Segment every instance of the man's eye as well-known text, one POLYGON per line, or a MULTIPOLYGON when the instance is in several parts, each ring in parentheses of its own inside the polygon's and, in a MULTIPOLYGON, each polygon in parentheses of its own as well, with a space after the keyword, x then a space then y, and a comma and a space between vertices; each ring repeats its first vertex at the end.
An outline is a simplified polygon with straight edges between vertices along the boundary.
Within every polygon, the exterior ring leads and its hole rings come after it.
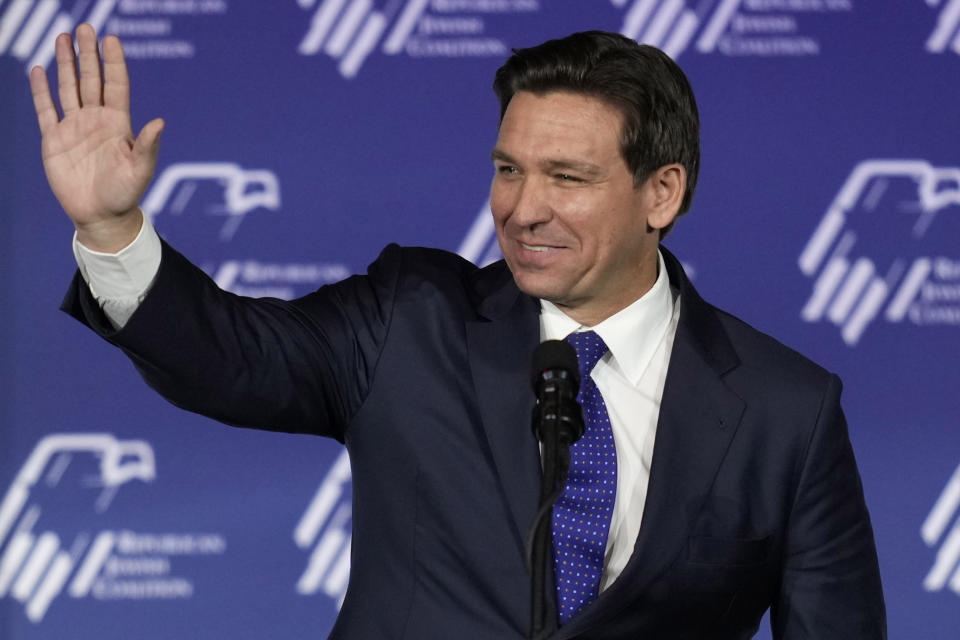
POLYGON ((558 177, 561 181, 574 182, 581 182, 580 178, 577 177, 570 174, 565 173, 559 173, 558 177))
POLYGON ((518 171, 516 167, 509 165, 502 165, 497 167, 497 172, 501 174, 511 175, 517 173, 518 171))

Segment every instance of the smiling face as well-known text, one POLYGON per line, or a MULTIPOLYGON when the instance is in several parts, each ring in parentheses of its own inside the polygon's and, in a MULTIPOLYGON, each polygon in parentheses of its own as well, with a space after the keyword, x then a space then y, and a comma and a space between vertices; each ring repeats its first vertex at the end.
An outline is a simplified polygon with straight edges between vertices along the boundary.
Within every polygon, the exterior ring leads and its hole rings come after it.
POLYGON ((493 155, 495 174, 491 189, 491 206, 501 250, 519 288, 526 293, 553 302, 580 323, 592 326, 634 302, 656 281, 658 229, 674 217, 676 210, 669 214, 670 180, 679 178, 676 166, 663 167, 638 188, 619 150, 623 116, 615 107, 593 97, 567 92, 552 92, 541 95, 522 91, 513 96, 503 118, 493 155))

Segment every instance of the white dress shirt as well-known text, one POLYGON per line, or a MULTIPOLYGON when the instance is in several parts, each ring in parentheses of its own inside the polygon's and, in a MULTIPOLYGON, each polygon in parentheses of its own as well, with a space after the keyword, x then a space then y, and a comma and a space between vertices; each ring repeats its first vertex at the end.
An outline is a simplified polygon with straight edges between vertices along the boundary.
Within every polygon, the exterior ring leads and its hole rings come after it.
MULTIPOLYGON (((679 317, 680 300, 671 289, 662 256, 658 255, 658 277, 652 288, 632 304, 592 328, 581 325, 550 302, 541 299, 540 340, 561 339, 575 331, 594 330, 610 349, 590 374, 605 400, 612 427, 617 455, 617 491, 605 556, 605 568, 600 588, 605 589, 619 577, 631 555, 640 529, 647 492, 659 411, 671 351, 679 317)), ((81 245, 74 235, 73 250, 82 276, 113 326, 119 329, 128 321, 147 293, 159 269, 161 254, 160 240, 148 217, 144 216, 143 224, 137 238, 117 254, 95 252, 81 245)))

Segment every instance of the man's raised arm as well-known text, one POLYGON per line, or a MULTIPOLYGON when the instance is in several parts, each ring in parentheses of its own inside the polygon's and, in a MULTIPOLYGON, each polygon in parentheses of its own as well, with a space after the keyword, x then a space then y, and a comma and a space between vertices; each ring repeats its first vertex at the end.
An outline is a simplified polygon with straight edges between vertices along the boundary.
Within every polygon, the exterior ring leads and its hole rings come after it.
POLYGON ((42 68, 31 69, 30 82, 42 135, 43 162, 51 188, 76 228, 75 250, 83 279, 75 278, 61 308, 126 352, 147 383, 175 405, 233 425, 326 435, 343 440, 349 420, 364 401, 387 331, 398 279, 399 250, 391 249, 371 268, 370 277, 355 277, 291 301, 245 298, 219 289, 214 281, 169 246, 164 246, 137 205, 154 175, 162 119, 151 120, 134 139, 130 124, 129 81, 120 41, 111 35, 104 39, 102 73, 96 33, 88 24, 77 28, 79 61, 74 55, 71 37, 64 33, 56 40, 61 118, 42 68))

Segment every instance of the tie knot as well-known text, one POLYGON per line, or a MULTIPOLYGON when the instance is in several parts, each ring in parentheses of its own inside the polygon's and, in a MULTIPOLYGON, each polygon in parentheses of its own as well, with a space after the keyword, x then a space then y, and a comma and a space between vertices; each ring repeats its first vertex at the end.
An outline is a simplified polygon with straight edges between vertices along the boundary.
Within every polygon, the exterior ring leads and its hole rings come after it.
POLYGON ((599 335, 592 331, 585 332, 576 332, 568 335, 565 340, 572 345, 577 353, 581 378, 588 376, 599 360, 609 351, 607 346, 599 335))

